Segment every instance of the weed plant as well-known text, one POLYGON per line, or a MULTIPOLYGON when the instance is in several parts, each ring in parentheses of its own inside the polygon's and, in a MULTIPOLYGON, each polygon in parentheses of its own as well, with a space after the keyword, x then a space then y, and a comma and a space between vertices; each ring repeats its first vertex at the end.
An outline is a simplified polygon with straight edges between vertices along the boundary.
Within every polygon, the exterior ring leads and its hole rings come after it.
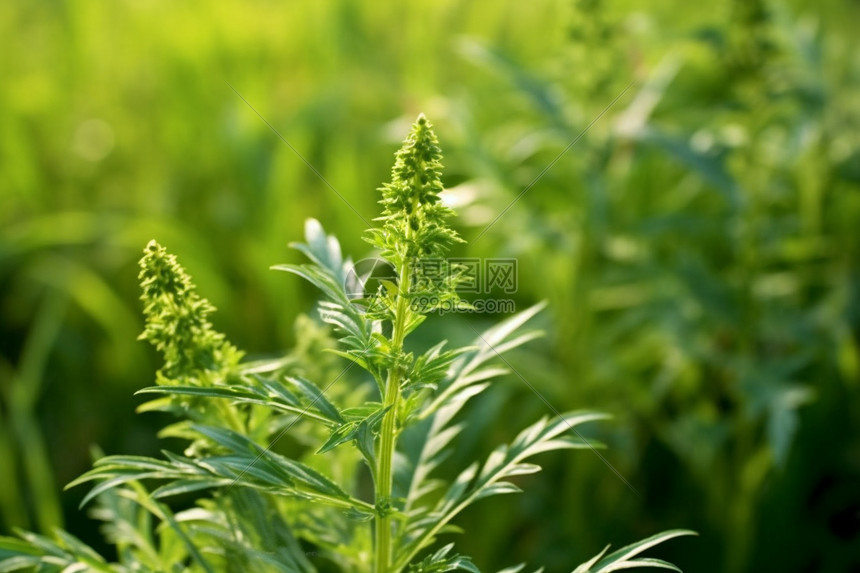
MULTIPOLYGON (((0 540, 0 571, 263 571, 308 572, 320 570, 394 572, 480 571, 474 562, 440 540, 458 531, 454 521, 463 510, 485 497, 518 492, 519 477, 541 471, 532 458, 553 450, 598 448, 599 444, 582 436, 578 426, 607 417, 599 412, 579 411, 541 418, 481 461, 475 460, 448 481, 440 470, 459 433, 469 430, 456 416, 468 401, 491 389, 494 381, 508 372, 503 354, 539 336, 523 327, 542 308, 540 304, 521 312, 478 335, 474 345, 449 349, 444 340, 422 351, 407 351, 406 340, 441 303, 457 301, 458 270, 439 276, 422 271, 421 260, 444 257, 452 244, 461 240, 446 222, 452 212, 440 199, 441 152, 429 122, 421 115, 397 155, 390 182, 381 187, 383 214, 366 238, 396 271, 396 277, 357 299, 352 294, 366 287, 349 258, 344 259, 338 241, 313 220, 306 223, 306 243, 295 245, 310 261, 273 267, 302 277, 322 291, 318 314, 339 338, 331 352, 345 360, 345 369, 323 368, 315 381, 290 358, 249 362, 208 320, 215 308, 201 295, 176 258, 154 240, 146 246, 140 273, 146 325, 141 337, 163 354, 164 364, 156 375, 156 385, 138 392, 155 397, 139 410, 172 412, 179 419, 160 434, 186 443, 184 452, 164 451, 161 458, 127 455, 100 456, 93 468, 69 486, 96 482, 82 503, 98 500, 93 515, 104 523, 104 534, 116 548, 116 562, 110 562, 72 535, 58 529, 53 537, 27 533, 0 540), (279 441, 290 436, 291 453, 281 453, 279 441)), ((575 573, 605 572, 642 566, 679 570, 663 560, 639 557, 646 549, 689 531, 668 531, 607 554, 607 549, 575 569, 575 573)), ((523 564, 504 570, 509 573, 524 569, 523 564)))

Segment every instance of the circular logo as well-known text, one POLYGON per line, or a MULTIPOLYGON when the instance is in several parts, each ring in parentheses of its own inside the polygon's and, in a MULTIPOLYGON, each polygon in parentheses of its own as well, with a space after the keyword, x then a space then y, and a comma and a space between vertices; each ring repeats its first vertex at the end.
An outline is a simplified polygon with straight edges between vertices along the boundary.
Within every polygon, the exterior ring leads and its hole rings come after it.
POLYGON ((396 269, 387 261, 378 257, 370 257, 355 262, 346 274, 344 289, 350 300, 368 299, 374 297, 379 291, 385 281, 396 283, 397 279, 396 269))

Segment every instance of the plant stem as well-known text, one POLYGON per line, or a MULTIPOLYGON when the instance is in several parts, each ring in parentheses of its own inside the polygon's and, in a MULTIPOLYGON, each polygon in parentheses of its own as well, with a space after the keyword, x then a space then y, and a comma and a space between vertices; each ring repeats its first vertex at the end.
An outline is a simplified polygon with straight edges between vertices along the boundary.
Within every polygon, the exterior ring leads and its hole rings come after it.
MULTIPOLYGON (((388 371, 383 404, 388 409, 384 415, 381 427, 379 456, 375 497, 377 509, 382 511, 375 519, 375 573, 388 573, 391 562, 391 521, 389 515, 393 480, 392 469, 392 462, 396 444, 396 413, 399 399, 402 373, 400 365, 396 365, 388 371)), ((399 269, 400 284, 398 290, 392 336, 392 345, 396 356, 402 350, 405 337, 406 317, 409 309, 407 295, 410 281, 408 263, 404 262, 399 269)))

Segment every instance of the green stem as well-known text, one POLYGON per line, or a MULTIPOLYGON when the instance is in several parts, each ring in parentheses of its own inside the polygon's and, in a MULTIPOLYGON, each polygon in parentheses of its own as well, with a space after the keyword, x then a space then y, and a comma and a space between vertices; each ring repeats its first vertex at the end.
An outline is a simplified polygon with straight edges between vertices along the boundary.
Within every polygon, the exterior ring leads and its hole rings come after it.
MULTIPOLYGON (((393 480, 392 471, 392 462, 396 444, 396 415, 399 398, 402 373, 400 365, 389 370, 385 386, 384 407, 388 408, 383 418, 381 429, 379 458, 376 479, 375 501, 378 513, 375 522, 375 573, 388 573, 391 562, 391 521, 389 515, 393 480)), ((409 285, 408 263, 403 263, 399 271, 400 283, 398 291, 392 335, 392 344, 396 356, 402 350, 405 337, 406 317, 409 309, 407 296, 409 285)))

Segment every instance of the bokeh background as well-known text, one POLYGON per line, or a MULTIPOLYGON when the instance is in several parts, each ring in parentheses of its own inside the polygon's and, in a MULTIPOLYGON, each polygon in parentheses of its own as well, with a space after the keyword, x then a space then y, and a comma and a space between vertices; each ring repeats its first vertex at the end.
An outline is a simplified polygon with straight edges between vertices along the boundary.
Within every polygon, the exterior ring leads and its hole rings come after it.
MULTIPOLYGON (((45 532, 60 524, 98 547, 97 525, 76 507, 84 492, 61 488, 88 467, 93 444, 110 453, 156 453, 159 417, 134 414, 136 389, 152 383, 158 357, 135 338, 142 329, 136 278, 140 250, 153 237, 177 254, 218 309, 215 324, 251 355, 282 352, 303 339, 293 326, 296 315, 313 312, 315 292, 268 266, 300 260, 285 244, 301 238, 304 219, 318 217, 355 259, 369 252, 360 234, 378 211, 376 187, 386 179, 398 143, 421 110, 434 122, 445 153, 447 193, 460 214, 455 225, 469 243, 458 255, 518 258, 520 308, 547 298, 546 338, 515 354, 513 363, 558 410, 588 407, 615 415, 592 434, 610 445, 604 456, 640 493, 635 494, 590 452, 545 455, 546 471, 525 482, 526 494, 485 502, 464 515, 460 548, 488 572, 523 560, 562 572, 602 549, 673 527, 696 528, 701 537, 675 541, 659 553, 690 571, 860 571, 860 55, 857 0, 647 0, 437 0, 432 2, 123 0, 95 2, 5 0, 0 15, 0 533, 19 526, 45 532), (281 141, 233 88, 296 149, 281 141)), ((471 423, 452 468, 512 437, 516 429, 547 413, 547 406, 514 376, 465 413, 471 423)), ((499 317, 480 315, 438 321, 434 333, 459 341, 499 317)))

